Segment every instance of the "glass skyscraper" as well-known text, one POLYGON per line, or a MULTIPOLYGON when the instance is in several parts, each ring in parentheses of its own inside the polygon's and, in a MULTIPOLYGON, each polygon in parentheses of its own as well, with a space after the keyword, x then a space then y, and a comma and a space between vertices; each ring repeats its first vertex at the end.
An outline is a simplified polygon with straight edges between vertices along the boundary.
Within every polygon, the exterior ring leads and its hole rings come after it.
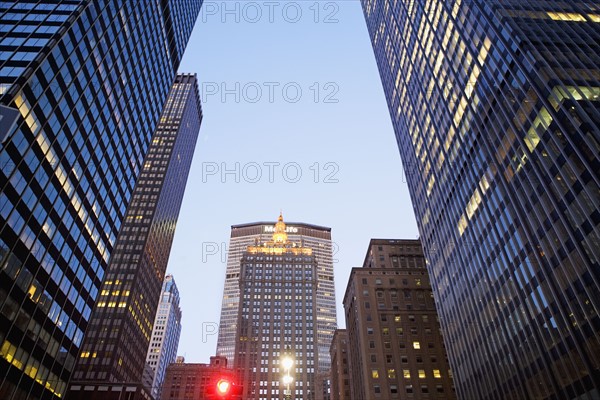
POLYGON ((596 399, 600 397, 600 173, 600 3, 591 1, 463 0, 361 0, 413 202, 459 397, 466 399, 596 399))
POLYGON ((137 1, 20 0, 0 3, 0 110, 2 119, 0 137, 0 399, 63 397, 109 260, 138 176, 185 47, 201 5, 201 0, 137 1), (15 124, 7 123, 4 117, 12 113, 17 116, 15 124))
POLYGON ((69 398, 87 398, 86 388, 95 384, 102 386, 109 382, 142 382, 155 317, 176 226, 202 118, 197 77, 191 74, 179 74, 174 83, 152 141, 117 240, 83 344, 75 369, 69 390, 69 398))
POLYGON ((182 314, 180 306, 180 298, 178 289, 173 276, 169 274, 165 276, 153 328, 151 339, 146 358, 146 362, 151 368, 153 377, 152 388, 152 396, 156 399, 160 399, 162 386, 165 378, 168 365, 175 362, 176 360, 181 331, 181 322, 182 314))
MULTIPOLYGON (((312 249, 317 262, 317 289, 316 304, 318 312, 316 317, 317 330, 316 334, 318 357, 319 362, 318 371, 324 373, 330 370, 329 348, 337 324, 335 294, 333 270, 333 257, 331 235, 331 228, 308 224, 291 222, 287 223, 286 232, 290 241, 295 242, 312 249)), ((258 222, 232 226, 231 235, 227 257, 227 265, 217 347, 217 354, 228 358, 228 365, 233 365, 235 361, 236 328, 240 295, 240 262, 248 246, 269 241, 274 231, 275 222, 258 222)))

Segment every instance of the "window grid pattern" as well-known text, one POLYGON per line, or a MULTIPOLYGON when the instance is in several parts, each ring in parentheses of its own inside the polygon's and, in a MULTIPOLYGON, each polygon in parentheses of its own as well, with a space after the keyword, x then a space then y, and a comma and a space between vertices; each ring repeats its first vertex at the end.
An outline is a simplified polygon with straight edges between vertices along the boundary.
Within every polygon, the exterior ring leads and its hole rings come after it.
MULTIPOLYGON (((162 5, 157 2, 99 2, 24 0, 17 2, 0 2, 1 25, 0 54, 0 103, 18 112, 16 123, 1 135, 0 160, 0 311, 2 320, 0 332, 0 363, 12 371, 2 376, 0 397, 10 399, 14 396, 63 396, 77 357, 109 258, 137 177, 179 61, 169 60, 167 47, 148 47, 147 43, 166 42, 162 5)), ((194 23, 193 18, 179 23, 194 23)))
POLYGON ((170 93, 139 177, 110 261, 88 332, 84 341, 74 376, 74 382, 81 383, 96 381, 116 381, 139 382, 144 373, 146 359, 172 242, 202 118, 199 97, 197 77, 190 74, 179 74, 170 93))
POLYGON ((466 398, 512 399, 525 398, 588 398, 598 395, 600 358, 599 276, 600 240, 600 176, 600 118, 599 5, 588 1, 420 1, 387 2, 363 0, 362 4, 396 134, 427 258, 459 395, 466 398))
POLYGON ((241 297, 236 338, 236 359, 235 368, 239 373, 244 392, 243 398, 257 400, 261 399, 278 400, 284 395, 286 388, 282 379, 285 372, 280 361, 286 352, 293 357, 294 363, 290 375, 295 379, 290 386, 292 395, 297 397, 320 398, 314 391, 323 389, 315 383, 318 376, 318 348, 316 344, 316 325, 317 265, 314 256, 302 255, 294 255, 290 252, 280 256, 258 255, 245 252, 241 260, 241 274, 239 282, 241 297))
MULTIPOLYGON (((288 231, 288 238, 293 242, 304 243, 305 247, 311 248, 316 258, 319 271, 317 293, 317 338, 319 357, 319 371, 324 373, 330 369, 330 363, 329 348, 337 323, 335 292, 333 270, 333 261, 334 245, 331 240, 331 229, 312 225, 295 223, 288 223, 290 227, 297 228, 297 232, 288 231)), ((235 361, 235 343, 236 327, 240 294, 239 289, 240 260, 247 247, 254 244, 258 240, 259 244, 270 238, 272 233, 264 229, 272 228, 275 223, 265 223, 239 225, 233 226, 227 254, 227 263, 217 347, 217 354, 225 356, 231 364, 235 361)))

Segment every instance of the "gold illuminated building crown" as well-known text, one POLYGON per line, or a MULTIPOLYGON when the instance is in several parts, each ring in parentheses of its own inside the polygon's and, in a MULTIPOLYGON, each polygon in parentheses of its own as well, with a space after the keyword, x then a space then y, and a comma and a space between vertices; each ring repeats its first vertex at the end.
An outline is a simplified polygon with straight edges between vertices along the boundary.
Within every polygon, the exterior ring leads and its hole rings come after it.
POLYGON ((281 212, 278 221, 275 225, 275 231, 273 235, 272 239, 275 245, 283 245, 287 244, 288 240, 288 237, 286 231, 286 226, 284 222, 283 221, 283 217, 281 212))
POLYGON ((310 255, 312 254, 312 249, 303 247, 301 246, 303 245, 288 241, 288 236, 286 230, 286 224, 284 223, 282 213, 280 213, 272 237, 271 241, 253 246, 248 246, 247 250, 251 253, 280 254, 288 253, 310 255))

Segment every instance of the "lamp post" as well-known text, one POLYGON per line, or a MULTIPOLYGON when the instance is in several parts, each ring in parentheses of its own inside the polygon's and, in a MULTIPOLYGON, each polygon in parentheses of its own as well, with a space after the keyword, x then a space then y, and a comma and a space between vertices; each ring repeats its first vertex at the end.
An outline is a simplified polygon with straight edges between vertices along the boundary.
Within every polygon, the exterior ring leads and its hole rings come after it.
POLYGON ((294 360, 287 350, 282 357, 280 363, 283 368, 284 372, 282 379, 283 384, 286 386, 284 397, 285 400, 291 400, 291 392, 290 385, 294 379, 291 375, 291 371, 294 365, 294 360))

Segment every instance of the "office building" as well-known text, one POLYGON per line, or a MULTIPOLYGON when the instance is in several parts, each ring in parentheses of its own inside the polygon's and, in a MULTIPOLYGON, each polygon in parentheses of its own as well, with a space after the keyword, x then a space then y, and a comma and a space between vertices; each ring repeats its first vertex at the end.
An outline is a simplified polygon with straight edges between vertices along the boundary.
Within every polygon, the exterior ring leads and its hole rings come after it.
POLYGON ((151 2, 139 1, 22 0, 0 3, 2 26, 0 61, 0 259, 0 399, 31 399, 64 397, 101 284, 148 148, 202 1, 173 1, 151 2))
POLYGON ((466 399, 591 399, 600 397, 600 210, 600 60, 600 9, 596 1, 448 0, 386 2, 363 0, 362 4, 389 107, 425 252, 459 396, 466 399))
POLYGON ((348 355, 348 340, 347 331, 344 329, 337 329, 335 330, 330 349, 331 367, 331 383, 330 400, 350 400, 349 364, 348 355))
MULTIPOLYGON (((334 285, 331 228, 308 224, 291 222, 286 225, 286 231, 289 241, 300 244, 312 250, 318 267, 316 306, 319 311, 316 317, 317 330, 316 337, 319 359, 318 371, 328 373, 330 367, 329 348, 333 334, 337 326, 335 291, 334 285)), ((226 275, 220 321, 217 348, 217 354, 227 357, 231 366, 235 361, 235 342, 240 294, 239 284, 241 259, 248 246, 269 241, 274 231, 275 222, 258 222, 246 224, 231 226, 231 236, 227 256, 226 275)))
POLYGON ((220 379, 227 379, 235 383, 236 378, 231 368, 227 368, 227 358, 220 356, 210 357, 210 364, 187 363, 181 362, 170 364, 167 368, 166 375, 162 390, 161 400, 191 400, 206 399, 210 398, 210 388, 214 388, 220 379))
POLYGON ((69 390, 70 398, 86 398, 95 385, 103 386, 108 382, 141 382, 146 364, 146 359, 172 242, 202 117, 196 76, 191 74, 179 74, 170 93, 135 189, 112 255, 78 360, 69 390))
POLYGON ((160 391, 165 378, 167 366, 177 361, 177 352, 181 331, 181 323, 182 313, 179 304, 180 300, 178 288, 172 275, 165 276, 158 306, 154 322, 150 344, 146 358, 146 363, 151 368, 152 374, 152 380, 151 385, 153 398, 160 399, 160 391))
POLYGON ((419 240, 372 239, 362 268, 353 268, 349 280, 344 299, 348 344, 348 355, 350 368, 350 398, 355 400, 390 399, 456 399, 450 370, 422 248, 419 240))
POLYGON ((235 368, 243 388, 243 399, 248 400, 274 400, 290 394, 292 398, 302 398, 322 400, 322 385, 317 385, 318 362, 317 333, 317 284, 318 264, 311 248, 289 240, 281 214, 270 241, 248 246, 240 261, 240 293, 235 352, 235 368), (286 366, 285 357, 290 361, 286 366))

